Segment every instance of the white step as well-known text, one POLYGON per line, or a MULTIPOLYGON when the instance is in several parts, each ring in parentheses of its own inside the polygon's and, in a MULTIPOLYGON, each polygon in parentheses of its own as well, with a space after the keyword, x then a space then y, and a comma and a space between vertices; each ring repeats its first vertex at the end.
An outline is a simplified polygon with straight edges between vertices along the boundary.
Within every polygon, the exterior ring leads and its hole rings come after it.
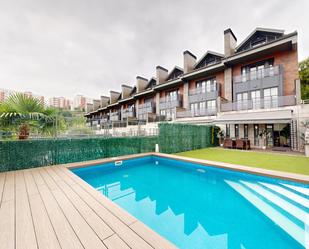
POLYGON ((258 209, 266 216, 276 224, 299 243, 304 247, 306 248, 306 237, 309 236, 307 230, 307 232, 303 229, 302 229, 281 213, 251 192, 239 183, 231 181, 225 180, 225 182, 235 190, 246 199, 258 209))
MULTIPOLYGON (((306 218, 309 214, 305 211, 289 202, 277 195, 257 184, 249 182, 244 181, 240 181, 240 182, 256 192, 268 200, 280 207, 284 210, 292 215, 302 222, 304 223, 306 222, 306 218)), ((309 223, 305 224, 309 226, 309 223)))
POLYGON ((309 199, 309 188, 299 187, 301 186, 296 186, 288 184, 281 184, 291 189, 293 189, 293 190, 305 195, 308 196, 309 199))
POLYGON ((276 192, 298 203, 305 207, 309 208, 309 199, 306 198, 295 193, 277 185, 272 184, 268 183, 259 182, 259 183, 276 192))

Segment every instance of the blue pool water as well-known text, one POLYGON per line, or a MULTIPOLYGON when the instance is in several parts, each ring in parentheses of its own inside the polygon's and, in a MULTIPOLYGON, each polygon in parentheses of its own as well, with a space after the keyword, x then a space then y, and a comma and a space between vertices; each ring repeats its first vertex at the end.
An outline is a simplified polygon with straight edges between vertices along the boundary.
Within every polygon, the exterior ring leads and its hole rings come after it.
POLYGON ((309 186, 275 179, 236 172, 153 156, 124 161, 120 167, 112 163, 73 170, 73 172, 144 223, 182 249, 198 249, 202 248, 213 249, 273 249, 289 249, 306 248, 309 244, 309 196, 309 186))

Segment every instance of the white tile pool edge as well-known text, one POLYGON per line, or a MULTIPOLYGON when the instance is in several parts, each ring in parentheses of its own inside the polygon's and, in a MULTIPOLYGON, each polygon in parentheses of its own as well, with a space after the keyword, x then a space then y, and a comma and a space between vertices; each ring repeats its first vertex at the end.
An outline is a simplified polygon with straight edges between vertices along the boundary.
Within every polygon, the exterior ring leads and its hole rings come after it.
POLYGON ((147 153, 142 153, 116 157, 100 159, 88 161, 71 163, 62 165, 70 169, 97 165, 120 160, 126 160, 131 159, 148 156, 156 156, 163 157, 171 159, 179 160, 192 163, 196 163, 200 165, 216 167, 230 170, 235 171, 253 174, 263 176, 281 179, 305 184, 309 184, 309 176, 300 174, 279 171, 271 170, 264 169, 241 165, 208 160, 192 158, 170 154, 151 152, 147 153))

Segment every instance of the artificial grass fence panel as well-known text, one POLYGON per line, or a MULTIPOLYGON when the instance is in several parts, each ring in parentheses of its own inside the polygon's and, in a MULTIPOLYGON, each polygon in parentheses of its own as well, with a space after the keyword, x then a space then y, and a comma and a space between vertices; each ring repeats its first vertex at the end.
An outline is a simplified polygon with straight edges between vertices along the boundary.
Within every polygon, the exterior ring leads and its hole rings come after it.
POLYGON ((97 159, 147 152, 154 152, 156 144, 159 144, 160 152, 169 153, 174 153, 213 146, 218 144, 216 137, 214 126, 203 126, 180 124, 175 124, 163 123, 159 125, 159 136, 137 137, 113 137, 81 138, 75 138, 71 139, 67 138, 31 140, 0 141, 0 172, 21 169, 43 166, 85 161, 97 159))

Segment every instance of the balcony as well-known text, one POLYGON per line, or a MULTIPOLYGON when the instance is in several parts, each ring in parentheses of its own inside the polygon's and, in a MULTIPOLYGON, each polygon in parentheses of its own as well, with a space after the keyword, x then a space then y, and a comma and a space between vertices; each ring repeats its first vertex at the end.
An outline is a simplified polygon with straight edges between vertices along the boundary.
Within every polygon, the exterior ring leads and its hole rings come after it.
POLYGON ((160 110, 169 109, 177 107, 181 107, 182 105, 182 95, 181 95, 176 98, 178 99, 173 99, 166 97, 168 98, 161 98, 160 101, 160 110))
POLYGON ((246 100, 224 103, 221 104, 221 111, 224 112, 231 111, 252 110, 265 109, 269 109, 287 106, 292 106, 296 104, 296 98, 293 94, 289 96, 273 96, 262 98, 246 100))
POLYGON ((155 103, 153 102, 149 102, 142 104, 138 105, 138 114, 141 115, 149 113, 155 113, 155 103))
POLYGON ((128 108, 124 109, 122 111, 122 118, 125 119, 133 117, 135 117, 135 113, 133 108, 128 109, 128 108))
POLYGON ((212 88, 214 89, 197 88, 190 90, 189 91, 189 95, 188 97, 189 103, 199 102, 211 100, 215 100, 220 94, 220 84, 218 83, 216 83, 215 87, 212 88))
POLYGON ((280 66, 269 67, 254 71, 244 74, 236 76, 233 79, 233 85, 234 99, 236 99, 237 92, 238 93, 252 91, 262 89, 274 87, 278 87, 279 93, 279 95, 282 95, 283 89, 283 67, 279 65, 280 66))
POLYGON ((177 112, 176 115, 177 118, 187 118, 211 116, 216 115, 217 111, 216 107, 211 109, 207 109, 191 110, 177 112))
POLYGON ((111 112, 110 116, 110 120, 113 121, 119 121, 120 119, 120 113, 118 112, 111 112))

